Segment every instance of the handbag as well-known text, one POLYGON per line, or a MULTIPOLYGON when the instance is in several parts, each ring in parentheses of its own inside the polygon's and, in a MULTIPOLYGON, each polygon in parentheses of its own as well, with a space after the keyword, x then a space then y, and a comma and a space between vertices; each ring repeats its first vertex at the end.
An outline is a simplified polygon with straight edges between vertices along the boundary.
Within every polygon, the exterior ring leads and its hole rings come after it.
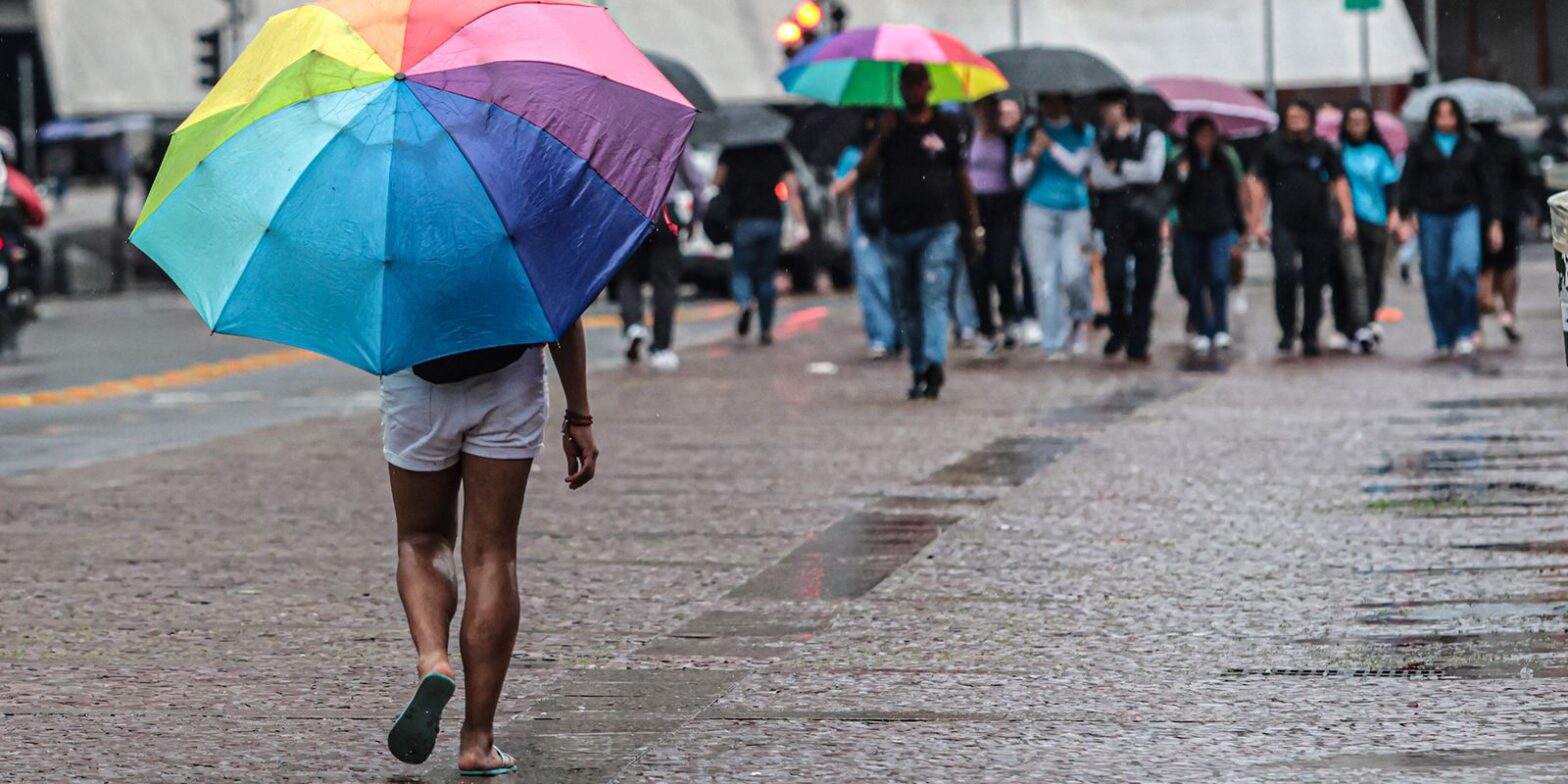
POLYGON ((703 230, 709 241, 716 245, 732 243, 734 233, 733 218, 733 197, 728 189, 721 189, 717 195, 710 201, 703 219, 703 230))

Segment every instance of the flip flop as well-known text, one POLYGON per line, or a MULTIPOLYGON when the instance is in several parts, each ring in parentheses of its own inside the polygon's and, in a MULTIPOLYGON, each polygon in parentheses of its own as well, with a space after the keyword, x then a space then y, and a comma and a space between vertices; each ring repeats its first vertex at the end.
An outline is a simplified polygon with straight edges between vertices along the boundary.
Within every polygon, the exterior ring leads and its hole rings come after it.
POLYGON ((421 680, 415 694, 396 719, 388 737, 388 748, 397 759, 408 764, 421 764, 429 758, 435 747, 442 712, 455 692, 456 685, 454 679, 439 673, 429 673, 421 680))
POLYGON ((471 770, 459 768, 459 775, 463 777, 493 777, 516 773, 518 769, 516 759, 502 751, 497 746, 492 746, 493 751, 501 758, 503 765, 499 767, 480 770, 471 770))

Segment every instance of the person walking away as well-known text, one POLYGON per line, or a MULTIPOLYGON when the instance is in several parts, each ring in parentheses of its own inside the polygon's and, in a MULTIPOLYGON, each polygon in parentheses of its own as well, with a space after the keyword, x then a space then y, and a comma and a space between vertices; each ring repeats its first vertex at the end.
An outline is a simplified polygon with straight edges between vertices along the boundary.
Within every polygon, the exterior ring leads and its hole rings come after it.
POLYGON ((832 189, 833 195, 840 200, 848 198, 850 242, 857 290, 867 337, 869 357, 874 360, 886 359, 901 347, 892 288, 889 277, 883 226, 881 180, 878 176, 862 177, 857 168, 864 155, 864 150, 876 139, 880 114, 873 110, 866 113, 860 135, 840 156, 832 189))
POLYGON ((799 195, 799 183, 787 153, 781 145, 771 144, 727 149, 721 154, 713 185, 729 194, 733 229, 731 266, 733 296, 741 311, 737 324, 737 335, 743 338, 750 334, 754 310, 762 346, 771 345, 777 298, 776 281, 783 237, 783 216, 779 189, 781 184, 787 192, 786 203, 802 232, 808 224, 799 195))
MULTIPOLYGON (((1479 304, 1478 279, 1482 259, 1483 211, 1492 216, 1502 213, 1495 183, 1487 172, 1480 140, 1473 135, 1461 106, 1453 98, 1443 97, 1432 103, 1426 126, 1409 154, 1400 188, 1403 214, 1417 216, 1401 225, 1404 237, 1419 236, 1421 253, 1421 271, 1436 348, 1440 357, 1457 355, 1465 358, 1474 354, 1479 304)), ((1485 240, 1494 251, 1504 247, 1502 222, 1494 217, 1485 226, 1485 240)))
MULTIPOLYGON (((641 360, 643 346, 649 343, 648 360, 650 368, 659 372, 673 372, 679 369, 679 357, 673 350, 676 316, 683 265, 680 243, 681 226, 676 218, 675 193, 671 191, 649 237, 616 276, 615 283, 623 329, 622 333, 627 361, 635 364, 641 360), (643 288, 646 282, 652 289, 653 327, 651 333, 645 323, 646 304, 643 288)), ((683 155, 676 170, 676 181, 692 198, 692 223, 700 224, 706 211, 705 183, 687 154, 683 155)))
POLYGON ((1187 286, 1193 312, 1189 321, 1198 329, 1191 342, 1194 352, 1203 355, 1232 346, 1228 323, 1230 268, 1231 254, 1245 225, 1243 209, 1243 182, 1224 151, 1225 143, 1215 121, 1208 117, 1200 117, 1189 123, 1188 143, 1171 176, 1179 227, 1175 239, 1189 265, 1187 286))
POLYGON ((979 256, 984 236, 963 153, 961 131, 956 121, 930 107, 931 77, 926 66, 916 63, 905 66, 900 73, 900 90, 906 109, 883 114, 878 137, 871 144, 858 168, 863 177, 881 169, 883 189, 883 211, 889 266, 914 381, 908 392, 909 399, 937 399, 945 383, 949 299, 961 235, 972 255, 979 256))
POLYGON ((1095 130, 1071 119, 1070 96, 1044 93, 1038 97, 1039 117, 1028 133, 1018 139, 1013 174, 1018 185, 1025 189, 1026 201, 1023 214, 1023 242, 1030 261, 1028 269, 1034 276, 1033 290, 1042 327, 1042 343, 1048 359, 1055 361, 1087 353, 1090 329, 1095 315, 1088 249, 1092 241, 1089 191, 1086 179, 1095 150, 1095 130))
POLYGON ((1169 205, 1161 190, 1167 159, 1167 141, 1162 131, 1140 122, 1128 92, 1117 91, 1103 94, 1100 99, 1102 125, 1097 154, 1091 159, 1091 177, 1098 203, 1094 221, 1105 237, 1104 274, 1110 306, 1109 326, 1112 334, 1103 351, 1108 358, 1126 351, 1129 361, 1148 363, 1154 303, 1162 265, 1160 231, 1169 205))
POLYGON ((976 127, 969 148, 969 170, 985 238, 983 253, 970 264, 970 280, 978 313, 979 355, 983 358, 994 357, 1004 344, 1010 349, 1016 344, 1018 315, 1016 269, 1023 198, 1013 179, 1015 134, 1005 131, 1002 126, 998 99, 988 96, 975 104, 976 127))
POLYGON ((1340 156, 1329 143, 1315 135, 1315 109, 1307 101, 1295 101, 1286 108, 1283 128, 1263 146, 1250 178, 1253 239, 1272 248, 1275 264, 1275 307, 1282 334, 1278 346, 1281 353, 1293 353, 1299 337, 1303 354, 1309 358, 1322 355, 1317 333, 1324 309, 1324 291, 1338 257, 1337 242, 1355 239, 1355 215, 1340 156), (1337 204, 1340 217, 1337 237, 1330 200, 1337 204), (1265 225, 1264 217, 1272 200, 1272 230, 1265 225), (1297 320, 1298 300, 1301 304, 1301 320, 1297 320))
MULTIPOLYGON (((517 532, 533 464, 544 444, 549 399, 543 347, 511 346, 465 353, 425 363, 382 378, 383 437, 397 526, 398 556, 397 583, 417 655, 417 690, 388 733, 388 749, 401 761, 419 765, 433 753, 443 708, 456 690, 456 673, 449 657, 450 627, 457 613, 459 592, 453 552, 461 546, 465 602, 459 637, 466 698, 457 761, 463 775, 491 776, 515 772, 517 761, 495 746, 494 719, 515 645, 520 612, 517 576, 517 532)), ((588 395, 584 329, 580 320, 549 348, 564 389, 567 406, 562 432, 567 466, 566 484, 575 491, 593 481, 598 456, 588 395)))
POLYGON ((1351 192, 1356 222, 1355 252, 1347 262, 1361 264, 1359 269, 1348 271, 1347 282, 1360 283, 1360 290, 1349 292, 1352 308, 1365 315, 1365 326, 1354 333, 1354 343, 1361 352, 1372 352, 1382 337, 1378 316, 1384 305, 1391 232, 1397 233, 1400 221, 1397 192, 1401 174, 1392 154, 1375 121, 1373 110, 1369 104, 1357 100, 1344 111, 1340 132, 1341 160, 1351 192))
MULTIPOLYGON (((1496 312, 1499 325, 1510 343, 1517 344, 1523 337, 1517 326, 1518 267, 1520 259, 1520 223, 1524 216, 1526 203, 1537 186, 1521 144, 1515 139, 1503 133, 1496 123, 1479 123, 1474 126, 1482 145, 1482 159, 1488 176, 1498 189, 1499 201, 1483 210, 1482 221, 1489 225, 1495 220, 1501 223, 1502 243, 1500 248, 1488 247, 1483 255, 1479 287, 1481 312, 1496 312)), ((1476 336, 1479 341, 1485 330, 1478 329, 1476 336)))

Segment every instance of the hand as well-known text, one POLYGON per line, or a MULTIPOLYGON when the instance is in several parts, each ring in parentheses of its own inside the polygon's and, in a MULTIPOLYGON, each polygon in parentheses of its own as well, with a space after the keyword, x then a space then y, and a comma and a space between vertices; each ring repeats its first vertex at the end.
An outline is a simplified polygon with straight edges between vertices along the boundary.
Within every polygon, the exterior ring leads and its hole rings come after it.
POLYGON ((1407 243, 1418 234, 1418 223, 1413 219, 1400 222, 1397 230, 1399 240, 1401 244, 1407 243))
POLYGON ((983 229, 977 228, 966 232, 964 246, 969 259, 977 261, 983 257, 985 249, 985 234, 983 229))
POLYGON ((1190 162, 1185 156, 1177 163, 1177 174, 1182 180, 1186 180, 1190 176, 1191 166, 1190 162))
POLYGON ((879 122, 879 136, 884 139, 891 135, 897 126, 898 120, 896 111, 892 110, 885 110, 881 116, 879 122))
POLYGON ((1251 234, 1252 241, 1261 247, 1266 247, 1270 245, 1272 239, 1270 229, 1264 226, 1261 226, 1254 229, 1251 234))
POLYGON ((1036 128, 1033 133, 1032 142, 1028 152, 1029 158, 1038 160, 1041 157, 1054 146, 1054 142, 1048 134, 1041 128, 1036 128))
POLYGON ((563 432, 563 446, 567 461, 568 474, 565 481, 573 491, 579 489, 594 479, 596 472, 596 463, 599 455, 591 425, 568 425, 563 432))
POLYGON ((1173 241, 1174 231, 1170 220, 1166 219, 1161 221, 1160 230, 1160 237, 1162 244, 1167 244, 1173 241))
POLYGON ((1341 227, 1341 236, 1343 240, 1347 242, 1354 241, 1357 237, 1358 229, 1355 217, 1351 215, 1347 215, 1342 218, 1341 227))
POLYGON ((1501 221, 1495 221, 1490 224, 1488 231, 1488 244, 1491 252, 1496 253, 1502 250, 1505 243, 1503 227, 1501 221))

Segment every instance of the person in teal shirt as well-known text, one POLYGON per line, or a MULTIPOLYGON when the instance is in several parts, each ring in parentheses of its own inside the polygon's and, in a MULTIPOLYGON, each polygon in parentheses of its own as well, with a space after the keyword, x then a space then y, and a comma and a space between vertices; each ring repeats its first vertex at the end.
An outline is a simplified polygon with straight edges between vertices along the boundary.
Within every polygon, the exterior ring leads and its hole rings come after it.
POLYGON ((901 346, 881 222, 881 183, 877 179, 863 180, 857 169, 863 157, 864 146, 876 135, 878 114, 869 111, 864 118, 862 130, 856 141, 844 150, 838 164, 832 189, 835 196, 848 202, 851 252, 858 295, 862 310, 870 358, 881 360, 892 356, 901 346))
POLYGON ((1353 308, 1364 309, 1369 325, 1369 336, 1359 336, 1358 345, 1364 350, 1370 349, 1383 336, 1376 316, 1384 305, 1386 270, 1391 232, 1398 230, 1397 189, 1401 173, 1375 121, 1372 108, 1367 103, 1359 101, 1348 106, 1343 116, 1340 132, 1341 157, 1350 188, 1357 225, 1356 247, 1360 269, 1347 269, 1347 282, 1353 290, 1348 292, 1353 308))
POLYGON ((1090 265, 1086 250, 1092 239, 1089 193, 1086 177, 1095 151, 1095 130, 1071 120, 1068 95, 1041 94, 1038 117, 1016 142, 1013 177, 1016 184, 1025 190, 1022 242, 1034 284, 1038 313, 1044 335, 1043 349, 1051 360, 1087 353, 1090 326, 1094 318, 1090 265))

